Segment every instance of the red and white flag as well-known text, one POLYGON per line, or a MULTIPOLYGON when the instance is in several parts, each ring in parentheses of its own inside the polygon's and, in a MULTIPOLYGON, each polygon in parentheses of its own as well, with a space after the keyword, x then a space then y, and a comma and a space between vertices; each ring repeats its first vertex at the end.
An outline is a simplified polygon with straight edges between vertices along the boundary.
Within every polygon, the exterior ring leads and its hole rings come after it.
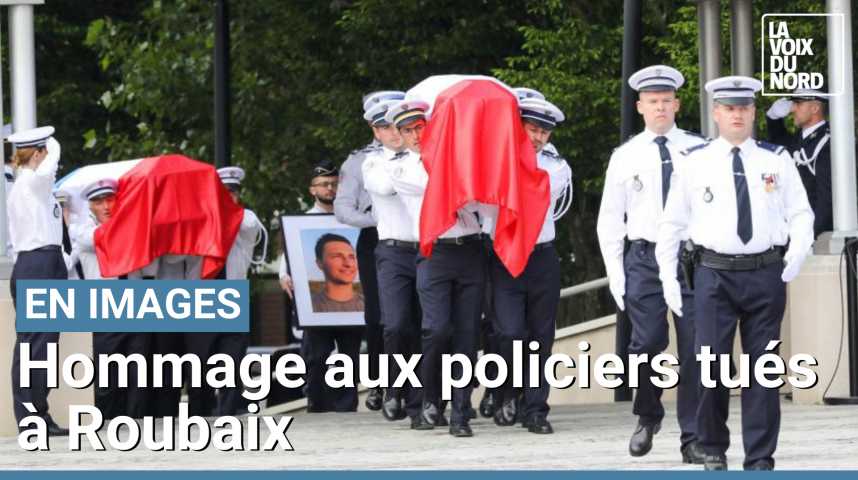
POLYGON ((420 234, 421 254, 431 256, 433 241, 455 224, 458 210, 471 201, 498 206, 495 230, 494 250, 513 277, 521 274, 534 247, 550 204, 550 190, 548 175, 537 167, 535 150, 522 125, 517 98, 509 87, 493 78, 480 76, 445 75, 428 78, 410 90, 405 98, 420 98, 431 105, 431 113, 421 141, 421 157, 429 176, 420 218, 420 234))

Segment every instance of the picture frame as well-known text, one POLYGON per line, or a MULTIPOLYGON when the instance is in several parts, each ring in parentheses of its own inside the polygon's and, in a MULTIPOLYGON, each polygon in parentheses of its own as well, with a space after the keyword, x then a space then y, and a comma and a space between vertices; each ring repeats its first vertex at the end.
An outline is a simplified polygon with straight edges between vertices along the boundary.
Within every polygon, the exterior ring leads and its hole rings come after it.
POLYGON ((294 288, 294 300, 300 328, 358 326, 365 326, 363 294, 357 262, 356 246, 360 229, 340 223, 333 214, 282 215, 281 221, 287 264, 294 288), (321 256, 317 258, 317 246, 321 256))

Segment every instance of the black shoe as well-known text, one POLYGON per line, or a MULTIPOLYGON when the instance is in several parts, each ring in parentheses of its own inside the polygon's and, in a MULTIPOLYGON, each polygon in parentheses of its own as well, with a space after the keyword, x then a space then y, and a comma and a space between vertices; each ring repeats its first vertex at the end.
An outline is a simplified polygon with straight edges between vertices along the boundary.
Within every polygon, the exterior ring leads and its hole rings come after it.
POLYGON ((475 409, 474 409, 470 406, 466 406, 464 409, 464 414, 466 418, 471 419, 476 419, 477 417, 477 413, 475 409))
POLYGON ((660 429, 660 421, 658 423, 647 425, 638 424, 630 440, 629 449, 630 454, 635 457, 645 456, 651 449, 653 437, 660 429))
POLYGON ((492 392, 487 389, 480 403, 479 408, 479 412, 482 417, 486 418, 490 418, 494 415, 496 408, 495 396, 492 392))
POLYGON ((411 429, 416 430, 430 430, 434 429, 434 425, 426 422, 422 415, 417 415, 411 417, 411 429))
POLYGON ((440 412, 437 416, 436 420, 434 424, 436 426, 441 427, 445 427, 449 426, 449 423, 443 412, 440 412))
POLYGON ((715 455, 705 454, 704 457, 704 469, 707 471, 716 471, 727 470, 727 460, 724 454, 715 455))
POLYGON ((765 460, 759 460, 751 464, 744 466, 744 470, 749 471, 770 471, 774 469, 773 461, 765 460))
POLYGON ((383 403, 381 409, 383 417, 390 421, 396 421, 405 418, 407 415, 403 408, 401 399, 397 398, 388 398, 383 403))
POLYGON ((373 388, 369 390, 369 391, 365 401, 365 405, 369 410, 373 411, 377 411, 381 409, 383 401, 383 394, 381 388, 373 388))
POLYGON ((60 437, 69 435, 69 430, 61 427, 51 420, 48 423, 47 428, 47 432, 50 437, 60 437))
POLYGON ((443 416, 436 405, 430 402, 424 402, 421 415, 422 415, 424 421, 432 425, 438 425, 439 417, 443 417, 443 416))
POLYGON ((550 434, 554 433, 553 429, 551 425, 544 416, 538 415, 531 420, 522 423, 527 423, 527 427, 529 432, 539 434, 550 434))
POLYGON ((494 412, 494 423, 499 426, 511 426, 516 423, 517 411, 517 407, 515 399, 511 399, 502 403, 498 409, 494 412))
POLYGON ((682 461, 686 464, 704 464, 705 458, 705 453, 697 442, 694 441, 681 448, 682 461))
POLYGON ((468 423, 466 422, 459 424, 451 424, 449 430, 450 434, 455 437, 472 437, 473 433, 468 423))

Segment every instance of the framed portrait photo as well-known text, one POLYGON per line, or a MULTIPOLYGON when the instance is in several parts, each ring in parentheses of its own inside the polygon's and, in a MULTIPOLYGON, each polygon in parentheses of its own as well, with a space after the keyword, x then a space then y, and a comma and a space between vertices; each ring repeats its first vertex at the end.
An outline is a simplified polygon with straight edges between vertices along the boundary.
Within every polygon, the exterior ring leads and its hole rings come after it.
POLYGON ((295 304, 300 328, 342 326, 364 326, 364 297, 358 267, 356 247, 360 229, 339 223, 332 214, 283 215, 281 222, 286 249, 286 256, 294 287, 295 304))

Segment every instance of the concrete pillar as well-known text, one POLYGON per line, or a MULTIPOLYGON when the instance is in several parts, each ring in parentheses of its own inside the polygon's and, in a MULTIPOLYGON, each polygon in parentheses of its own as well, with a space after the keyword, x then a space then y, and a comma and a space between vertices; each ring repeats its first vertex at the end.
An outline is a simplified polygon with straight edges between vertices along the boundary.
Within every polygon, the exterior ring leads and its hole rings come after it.
POLYGON ((831 126, 832 191, 833 199, 834 237, 855 236, 858 229, 858 203, 856 191, 855 134, 853 80, 853 60, 851 24, 851 9, 849 0, 827 0, 827 13, 842 14, 828 17, 828 80, 829 92, 834 93, 841 92, 829 104, 829 118, 831 126))
POLYGON ((720 16, 720 0, 698 0, 698 15, 699 37, 698 41, 700 73, 700 93, 701 133, 710 137, 717 137, 717 129, 714 121, 711 116, 711 108, 712 102, 709 94, 705 91, 704 86, 707 81, 721 76, 721 65, 720 16))
POLYGON ((753 21, 752 4, 751 0, 731 0, 731 69, 733 75, 754 76, 754 58, 755 46, 753 38, 753 21))

